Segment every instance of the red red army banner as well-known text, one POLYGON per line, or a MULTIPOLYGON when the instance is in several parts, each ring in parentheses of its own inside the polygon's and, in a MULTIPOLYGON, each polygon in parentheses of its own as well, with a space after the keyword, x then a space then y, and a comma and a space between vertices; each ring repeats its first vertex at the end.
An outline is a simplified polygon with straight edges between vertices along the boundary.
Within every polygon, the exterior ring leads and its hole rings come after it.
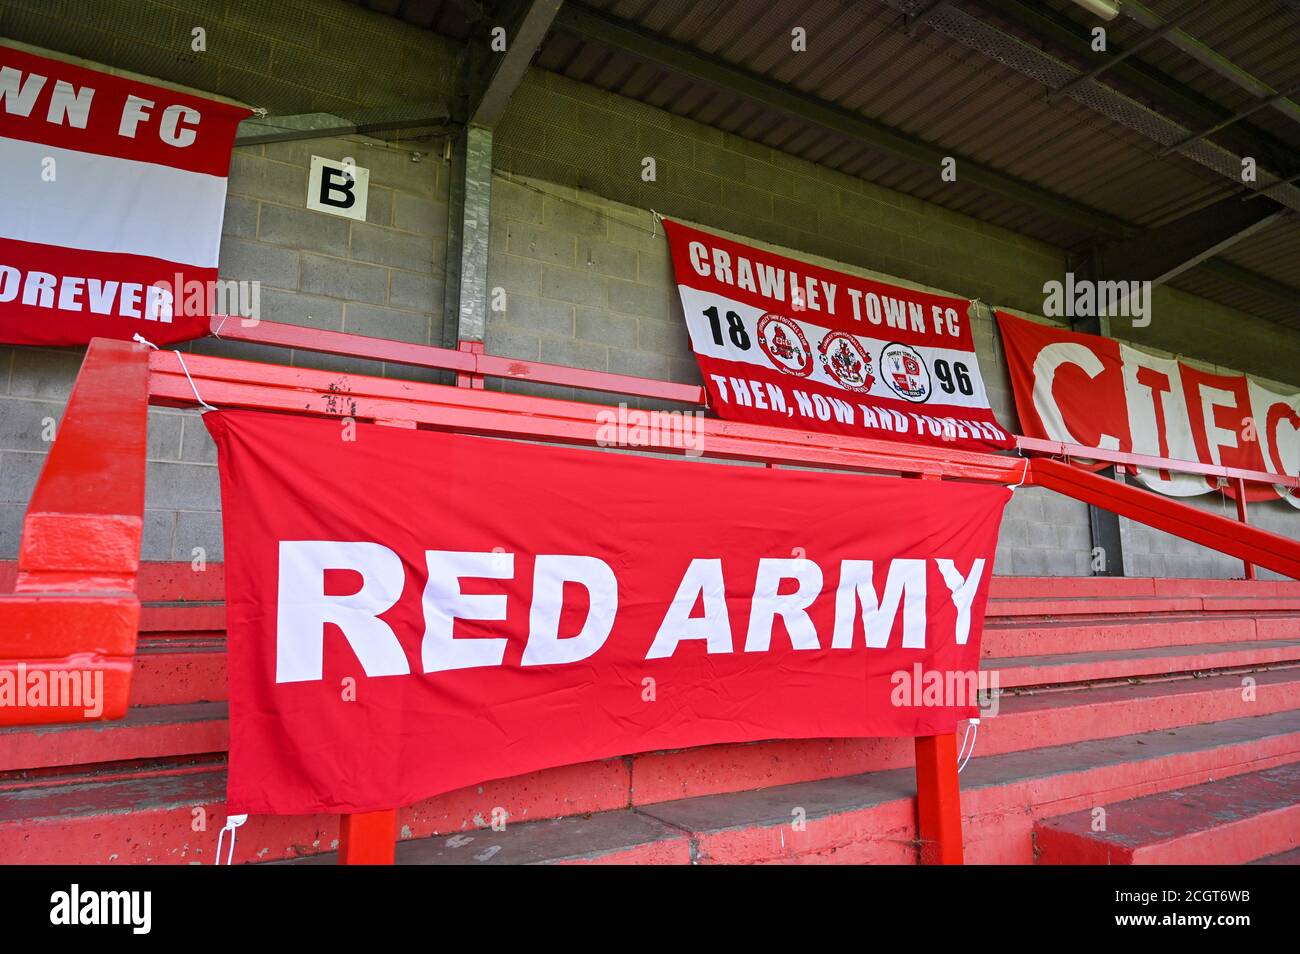
MULTIPOLYGON (((1033 322, 1000 311, 996 312, 1021 425, 1026 436, 1132 453, 1293 476, 1300 474, 1300 394, 1280 394, 1240 374, 1220 374, 1197 369, 1177 360, 1158 357, 1117 340, 1033 322)), ((1138 479, 1151 489, 1172 496, 1194 496, 1218 488, 1215 478, 1139 467, 1138 479)), ((1246 494, 1251 501, 1283 498, 1300 508, 1300 497, 1252 483, 1246 494)))
POLYGON ((926 735, 951 732, 959 719, 973 714, 984 610, 1002 510, 1011 492, 1004 487, 673 461, 364 424, 352 436, 335 420, 233 410, 204 416, 218 445, 226 546, 230 703, 229 809, 249 813, 359 812, 395 807, 485 780, 640 751, 760 739, 926 735))
POLYGON ((725 419, 919 443, 981 449, 1012 447, 1013 443, 990 409, 973 342, 967 301, 898 287, 801 262, 665 220, 676 280, 697 361, 714 410, 725 419))
POLYGON ((0 344, 76 345, 97 336, 129 340, 137 333, 160 345, 206 334, 219 287, 217 264, 231 151, 237 124, 250 114, 246 109, 0 45, 0 314, 0 344))

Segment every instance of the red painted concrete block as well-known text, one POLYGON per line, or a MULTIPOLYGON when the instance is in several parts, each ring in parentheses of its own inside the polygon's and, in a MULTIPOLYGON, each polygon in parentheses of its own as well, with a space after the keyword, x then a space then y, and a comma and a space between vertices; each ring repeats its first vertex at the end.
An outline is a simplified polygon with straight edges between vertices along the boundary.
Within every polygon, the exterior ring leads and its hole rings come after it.
POLYGON ((1300 846, 1300 762, 1294 762, 1263 771, 1247 773, 1124 802, 1109 803, 1098 810, 1080 812, 1041 821, 1034 826, 1040 864, 1239 864, 1300 846))

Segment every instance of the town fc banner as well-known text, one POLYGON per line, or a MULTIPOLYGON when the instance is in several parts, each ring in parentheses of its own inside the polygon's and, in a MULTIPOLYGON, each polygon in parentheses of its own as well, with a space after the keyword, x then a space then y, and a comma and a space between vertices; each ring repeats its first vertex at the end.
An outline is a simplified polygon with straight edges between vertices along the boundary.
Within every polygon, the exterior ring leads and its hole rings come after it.
POLYGON ((358 812, 391 808, 486 780, 641 751, 761 739, 927 735, 952 732, 957 720, 974 714, 984 612, 1001 514, 1011 492, 1005 487, 673 461, 366 424, 349 434, 338 420, 223 410, 203 417, 218 446, 226 548, 230 722, 229 811, 237 813, 358 812))
MULTIPOLYGON (((997 316, 1021 426, 1027 436, 1139 454, 1294 476, 1300 474, 1300 394, 1282 394, 1269 390, 1244 375, 1210 373, 1172 359, 1161 358, 1113 339, 1075 332, 1022 319, 999 311, 997 316)), ((1149 488, 1171 496, 1193 496, 1217 489, 1216 478, 1139 467, 1138 479, 1149 488)), ((1274 499, 1274 489, 1248 484, 1248 500, 1274 499)), ((1300 497, 1276 491, 1299 509, 1300 497)))
POLYGON ((97 336, 129 340, 137 333, 160 345, 207 333, 234 130, 249 110, 0 45, 0 306, 0 344, 75 345, 97 336))
POLYGON ((1012 447, 1014 443, 990 410, 975 350, 966 301, 898 287, 801 262, 665 220, 675 275, 693 347, 713 408, 724 419, 918 443, 983 449, 1012 447))

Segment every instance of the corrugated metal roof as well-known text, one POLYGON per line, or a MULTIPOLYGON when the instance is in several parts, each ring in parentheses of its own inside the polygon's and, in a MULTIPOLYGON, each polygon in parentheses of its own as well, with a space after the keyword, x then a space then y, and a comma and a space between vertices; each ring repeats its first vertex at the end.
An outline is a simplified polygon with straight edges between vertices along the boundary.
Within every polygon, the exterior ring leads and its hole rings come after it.
MULTIPOLYGON (((1146 229, 1238 191, 1233 182, 1178 155, 1161 158, 1155 143, 1067 98, 1049 103, 1043 87, 1020 73, 932 30, 909 36, 898 12, 879 0, 853 3, 837 0, 587 0, 587 5, 913 136, 1146 229), (798 25, 808 31, 808 52, 793 52, 789 32, 798 25)), ((960 182, 943 183, 935 170, 899 161, 854 139, 645 63, 633 55, 556 30, 541 47, 536 65, 1058 246, 1072 248, 1095 237, 1086 227, 960 182)), ((1282 0, 1203 2, 1182 28, 1262 80, 1281 89, 1300 79, 1300 13, 1282 0)), ((1300 216, 1294 216, 1231 247, 1222 257, 1273 280, 1300 289, 1300 216)), ((1225 109, 1237 112, 1255 103, 1255 97, 1168 43, 1158 41, 1133 57, 1225 109)), ((1300 329, 1300 309, 1195 269, 1175 285, 1300 329)), ((445 0, 368 0, 367 5, 463 38, 469 29, 459 5, 445 0)), ((1234 131, 1274 138, 1300 168, 1300 124, 1271 109, 1263 109, 1234 131)), ((1106 25, 1110 42, 1118 48, 1131 46, 1148 34, 1144 27, 1122 17, 1106 25)), ((1102 23, 1068 0, 1046 0, 1041 5, 1084 27, 1102 23)), ((958 6, 1023 37, 1025 32, 975 0, 959 0, 958 6)), ((1146 7, 1169 20, 1187 6, 1177 0, 1147 0, 1146 7)), ((1047 43, 1044 48, 1068 62, 1085 65, 1047 43)))

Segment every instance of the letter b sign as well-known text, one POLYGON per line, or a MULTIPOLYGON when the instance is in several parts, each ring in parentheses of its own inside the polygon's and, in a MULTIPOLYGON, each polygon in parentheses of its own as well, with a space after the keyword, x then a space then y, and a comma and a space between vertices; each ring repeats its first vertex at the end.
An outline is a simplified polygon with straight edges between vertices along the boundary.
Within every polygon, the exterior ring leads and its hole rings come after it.
POLYGON ((369 170, 355 165, 350 159, 335 160, 313 155, 311 161, 307 198, 307 207, 313 210, 364 221, 366 216, 369 170))

